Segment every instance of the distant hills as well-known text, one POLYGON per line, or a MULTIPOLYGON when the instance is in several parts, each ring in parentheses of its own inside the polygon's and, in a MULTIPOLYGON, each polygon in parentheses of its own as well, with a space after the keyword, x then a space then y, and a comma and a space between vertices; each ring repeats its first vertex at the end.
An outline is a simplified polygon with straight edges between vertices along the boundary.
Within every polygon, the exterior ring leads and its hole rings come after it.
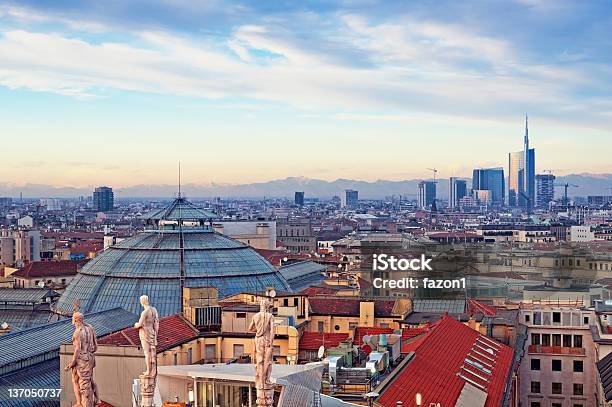
MULTIPOLYGON (((244 184, 187 184, 182 186, 185 195, 192 198, 205 197, 249 198, 280 197, 292 198, 295 191, 304 191, 307 198, 329 198, 340 194, 346 189, 358 190, 360 199, 371 199, 402 195, 408 199, 416 199, 419 179, 397 181, 381 180, 371 182, 346 179, 340 179, 329 181, 299 177, 288 177, 288 178, 258 183, 244 184)), ((0 196, 19 197, 21 192, 25 198, 39 197, 70 198, 91 195, 94 186, 86 188, 58 187, 39 184, 27 184, 22 186, 0 183, 0 196)), ((602 195, 610 195, 612 186, 612 174, 572 174, 565 176, 558 176, 556 182, 561 184, 566 182, 580 186, 569 188, 568 195, 573 196, 602 195)), ((150 198, 169 198, 176 195, 176 185, 138 185, 114 189, 117 198, 143 197, 150 198)), ((445 200, 448 196, 448 179, 438 179, 438 197, 445 200)), ((563 195, 563 187, 556 187, 557 196, 563 195)))

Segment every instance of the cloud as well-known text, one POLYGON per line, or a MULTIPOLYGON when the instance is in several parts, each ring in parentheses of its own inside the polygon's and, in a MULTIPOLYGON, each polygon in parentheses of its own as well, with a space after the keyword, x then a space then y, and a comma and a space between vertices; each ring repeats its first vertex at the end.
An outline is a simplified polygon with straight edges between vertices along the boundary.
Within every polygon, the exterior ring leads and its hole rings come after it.
MULTIPOLYGON (((611 89, 609 67, 596 62, 584 64, 560 54, 563 64, 535 58, 507 38, 481 32, 476 27, 401 14, 376 18, 346 10, 318 11, 290 10, 259 15, 248 7, 238 5, 223 15, 234 24, 225 32, 194 31, 186 33, 164 29, 143 29, 144 23, 123 28, 108 22, 109 16, 100 21, 86 19, 80 24, 68 13, 61 15, 22 8, 2 8, 0 17, 24 27, 0 31, 0 84, 11 89, 27 89, 87 99, 106 96, 108 89, 212 99, 244 99, 280 103, 300 109, 307 115, 323 110, 335 110, 340 115, 402 121, 407 112, 431 112, 444 115, 503 118, 529 111, 561 120, 584 120, 604 127, 610 125, 608 97, 590 94, 611 89), (39 27, 40 22, 58 27, 52 31, 39 27), (248 23, 235 16, 253 15, 248 23), (83 31, 105 35, 90 37, 83 31), (384 117, 376 112, 387 110, 384 117)), ((212 2, 206 10, 192 11, 216 15, 222 8, 219 2, 212 2)), ((184 3, 181 18, 192 7, 184 3)), ((162 2, 153 6, 163 9, 166 5, 162 2)))

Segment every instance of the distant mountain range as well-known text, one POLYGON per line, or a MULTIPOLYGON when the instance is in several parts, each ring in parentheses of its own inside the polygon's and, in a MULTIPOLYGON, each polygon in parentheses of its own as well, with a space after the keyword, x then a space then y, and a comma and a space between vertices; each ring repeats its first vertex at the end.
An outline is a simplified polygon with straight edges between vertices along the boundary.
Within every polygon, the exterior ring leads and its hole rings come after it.
MULTIPOLYGON (((304 191, 306 198, 328 198, 339 195, 346 189, 358 190, 360 199, 370 199, 401 195, 409 199, 416 199, 419 179, 398 181, 380 180, 370 182, 346 179, 340 179, 329 181, 299 177, 288 177, 288 178, 258 183, 244 184, 188 184, 181 186, 185 196, 193 198, 205 197, 246 198, 281 197, 292 198, 295 191, 304 191)), ((0 196, 19 197, 22 192, 24 198, 71 198, 91 195, 94 186, 86 188, 58 187, 36 184, 28 184, 21 186, 0 183, 0 196)), ((557 177, 556 183, 562 184, 566 182, 577 185, 568 189, 568 196, 607 195, 612 194, 612 174, 572 174, 557 177)), ((175 196, 177 191, 176 185, 138 185, 121 188, 114 188, 116 198, 134 198, 138 197, 155 198, 169 198, 175 196)), ((438 179, 438 199, 448 199, 448 179, 438 179)), ((557 196, 563 195, 563 187, 556 187, 557 196)))

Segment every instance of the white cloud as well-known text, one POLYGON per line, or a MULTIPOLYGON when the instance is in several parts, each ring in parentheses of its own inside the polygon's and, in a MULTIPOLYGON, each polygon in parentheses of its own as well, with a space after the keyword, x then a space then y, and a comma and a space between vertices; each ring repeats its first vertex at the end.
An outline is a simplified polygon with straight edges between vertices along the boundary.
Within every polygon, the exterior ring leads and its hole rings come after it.
MULTIPOLYGON (((333 39, 320 34, 307 39, 294 37, 291 28, 271 20, 265 25, 242 25, 222 41, 199 37, 183 37, 167 32, 119 32, 112 38, 133 38, 124 42, 91 42, 69 33, 46 33, 24 30, 0 31, 0 84, 12 88, 23 88, 89 99, 101 94, 100 90, 109 89, 191 96, 206 98, 243 97, 283 103, 310 111, 333 109, 341 111, 413 111, 424 110, 444 115, 501 116, 519 108, 523 111, 533 107, 564 111, 573 87, 591 85, 595 79, 578 70, 559 66, 530 63, 522 59, 510 42, 476 33, 457 25, 415 20, 401 16, 377 25, 358 15, 342 15, 333 39), (337 59, 338 43, 341 51, 369 63, 351 65, 337 59), (272 59, 259 56, 261 52, 276 56, 272 59)), ((43 17, 12 10, 10 15, 37 20, 43 17)), ((74 24, 62 21, 67 27, 74 28, 74 24)))

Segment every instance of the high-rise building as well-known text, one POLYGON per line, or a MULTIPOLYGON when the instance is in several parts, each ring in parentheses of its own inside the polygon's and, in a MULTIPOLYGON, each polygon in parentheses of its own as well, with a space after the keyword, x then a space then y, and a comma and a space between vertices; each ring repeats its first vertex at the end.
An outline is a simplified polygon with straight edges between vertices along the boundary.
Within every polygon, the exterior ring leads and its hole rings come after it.
POLYGON ((112 188, 103 186, 95 189, 93 193, 93 203, 94 209, 98 212, 108 212, 113 210, 114 206, 114 196, 112 188))
POLYGON ((418 185, 418 206, 423 209, 431 206, 436 198, 436 183, 432 181, 421 181, 418 185))
POLYGON ((460 201, 463 197, 467 195, 467 185, 465 180, 461 180, 454 177, 450 177, 449 182, 449 208, 454 209, 459 206, 460 201))
POLYGON ((505 201, 505 185, 504 172, 503 168, 500 167, 496 168, 473 169, 472 188, 473 191, 489 191, 487 194, 483 193, 473 192, 482 197, 486 196, 488 203, 495 205, 503 205, 505 201))
POLYGON ((516 206, 525 207, 534 205, 536 197, 535 172, 535 149, 529 148, 528 125, 528 119, 526 116, 525 125, 524 145, 522 151, 509 153, 508 202, 509 206, 516 206))
POLYGON ((342 207, 351 207, 357 205, 358 201, 358 191, 354 190, 347 189, 342 197, 341 202, 342 207))
POLYGON ((304 204, 304 192, 302 191, 296 191, 295 194, 294 199, 294 203, 299 206, 303 206, 304 204))
POLYGON ((552 174, 537 174, 536 177, 536 206, 540 208, 548 208, 549 203, 554 200, 554 184, 555 176, 552 174))

